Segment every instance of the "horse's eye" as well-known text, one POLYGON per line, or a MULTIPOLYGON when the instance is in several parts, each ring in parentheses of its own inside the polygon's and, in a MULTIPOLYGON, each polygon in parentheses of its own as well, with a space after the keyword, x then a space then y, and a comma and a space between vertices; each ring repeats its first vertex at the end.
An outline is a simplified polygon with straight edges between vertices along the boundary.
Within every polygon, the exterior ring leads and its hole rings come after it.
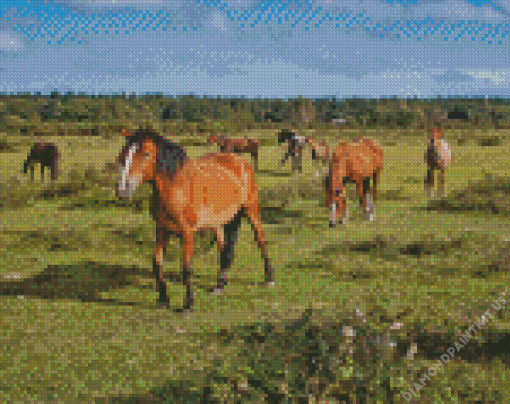
POLYGON ((341 196, 340 195, 340 189, 336 189, 336 191, 335 192, 337 197, 341 196))
POLYGON ((147 159, 149 156, 149 152, 145 153, 146 154, 142 157, 145 159, 147 159))

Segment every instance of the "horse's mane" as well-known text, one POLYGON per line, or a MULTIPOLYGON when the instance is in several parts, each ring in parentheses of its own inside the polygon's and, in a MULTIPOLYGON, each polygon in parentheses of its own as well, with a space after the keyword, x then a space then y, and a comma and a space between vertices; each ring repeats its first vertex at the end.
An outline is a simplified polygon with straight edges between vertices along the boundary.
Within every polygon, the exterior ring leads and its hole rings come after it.
POLYGON ((171 175, 187 160, 189 159, 183 147, 165 139, 157 133, 144 129, 140 129, 139 131, 128 138, 128 144, 129 146, 135 143, 138 143, 145 139, 148 139, 152 141, 156 144, 158 150, 157 161, 157 169, 171 175))

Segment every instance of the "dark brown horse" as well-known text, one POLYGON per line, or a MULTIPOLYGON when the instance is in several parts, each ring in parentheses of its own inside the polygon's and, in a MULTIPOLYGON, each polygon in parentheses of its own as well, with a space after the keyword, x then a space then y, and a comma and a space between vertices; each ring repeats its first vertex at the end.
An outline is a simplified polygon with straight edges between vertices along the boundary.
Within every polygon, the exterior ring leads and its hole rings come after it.
POLYGON ((258 171, 259 147, 260 145, 258 140, 254 139, 229 139, 224 136, 218 136, 213 133, 208 140, 208 144, 211 145, 216 143, 220 148, 221 152, 228 153, 250 153, 253 159, 255 171, 258 171))
POLYGON ((349 215, 346 198, 346 191, 345 184, 352 181, 356 183, 356 187, 360 200, 360 204, 366 212, 366 219, 371 222, 375 216, 374 209, 374 204, 377 198, 377 184, 379 180, 380 172, 383 167, 383 150, 370 139, 359 139, 361 141, 349 144, 345 140, 337 147, 333 155, 330 165, 329 174, 326 180, 326 206, 330 207, 330 212, 329 221, 330 227, 334 227, 338 222, 340 216, 343 215, 342 223, 347 224, 349 215), (372 196, 373 202, 371 202, 368 194, 371 177, 373 181, 372 196))
POLYGON ((191 265, 195 231, 212 230, 216 233, 217 246, 220 252, 220 274, 214 292, 222 291, 227 282, 227 272, 234 258, 234 249, 242 216, 247 216, 255 233, 265 267, 265 284, 274 285, 273 273, 268 257, 264 235, 261 226, 258 191, 253 170, 246 160, 230 153, 211 154, 195 160, 189 159, 182 147, 174 144, 147 130, 141 130, 135 135, 129 136, 120 158, 122 165, 122 177, 117 186, 116 192, 119 197, 131 197, 139 186, 145 182, 151 182, 153 186, 153 194, 151 204, 151 213, 156 223, 156 255, 153 264, 160 304, 168 303, 166 285, 163 278, 163 258, 170 233, 175 234, 181 237, 183 244, 183 281, 187 289, 184 311, 191 310, 193 303, 192 272, 191 265))
POLYGON ((440 195, 444 196, 445 174, 445 168, 449 166, 451 161, 451 151, 449 145, 441 138, 441 130, 436 128, 431 130, 429 137, 429 144, 425 156, 425 160, 427 164, 427 173, 424 184, 425 192, 427 196, 434 197, 434 176, 436 170, 440 170, 440 195))
POLYGON ((41 181, 44 181, 44 171, 45 167, 49 167, 51 172, 51 180, 58 180, 58 170, 59 154, 57 146, 51 143, 48 143, 43 140, 34 145, 31 149, 24 164, 24 171, 25 175, 30 167, 31 172, 31 179, 34 180, 34 174, 35 164, 40 163, 41 177, 41 181))
POLYGON ((305 137, 299 136, 294 132, 287 129, 283 129, 278 135, 278 144, 281 144, 287 142, 288 146, 288 149, 281 161, 281 166, 285 164, 289 157, 292 157, 292 170, 293 174, 297 169, 301 174, 302 170, 302 156, 304 149, 305 145, 308 141, 305 137))

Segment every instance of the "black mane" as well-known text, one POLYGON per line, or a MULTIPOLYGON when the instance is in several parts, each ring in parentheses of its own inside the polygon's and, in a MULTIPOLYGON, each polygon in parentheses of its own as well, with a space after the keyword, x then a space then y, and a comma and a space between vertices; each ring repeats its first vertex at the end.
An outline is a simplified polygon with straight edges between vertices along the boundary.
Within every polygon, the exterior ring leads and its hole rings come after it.
POLYGON ((165 139, 156 133, 146 130, 140 129, 137 133, 129 137, 127 141, 128 143, 128 147, 145 139, 151 139, 156 145, 158 150, 157 161, 157 170, 164 172, 170 176, 178 169, 179 169, 186 160, 189 159, 183 147, 165 139))

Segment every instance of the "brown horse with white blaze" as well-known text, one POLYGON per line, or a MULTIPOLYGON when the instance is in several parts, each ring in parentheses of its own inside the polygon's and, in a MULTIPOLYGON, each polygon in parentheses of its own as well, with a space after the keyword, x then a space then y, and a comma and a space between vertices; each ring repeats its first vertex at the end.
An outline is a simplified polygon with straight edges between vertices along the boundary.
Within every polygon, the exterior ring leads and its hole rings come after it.
POLYGON ((131 197, 142 183, 150 181, 153 185, 153 194, 151 204, 151 213, 156 223, 156 256, 153 262, 153 266, 160 303, 168 303, 166 285, 163 278, 163 258, 170 233, 181 237, 183 248, 183 281, 187 289, 184 311, 191 310, 193 303, 192 275, 191 262, 193 254, 193 236, 196 231, 211 230, 216 233, 217 246, 220 252, 220 274, 214 291, 218 292, 222 290, 227 282, 227 272, 234 258, 234 248, 242 215, 247 216, 255 233, 265 267, 265 284, 274 285, 273 271, 270 265, 260 218, 260 208, 258 198, 258 188, 255 182, 255 175, 249 163, 244 159, 229 153, 210 154, 195 160, 189 159, 182 148, 146 130, 140 130, 139 134, 128 136, 126 145, 121 153, 122 177, 117 187, 117 194, 121 197, 131 197))
POLYGON ((440 129, 437 128, 430 131, 429 142, 425 156, 425 160, 427 164, 427 173, 424 184, 425 192, 427 196, 434 197, 434 178, 436 169, 440 171, 440 193, 442 197, 444 195, 445 173, 445 169, 451 164, 451 150, 448 144, 442 138, 440 129))
POLYGON ((340 216, 343 216, 342 223, 347 224, 349 215, 346 198, 346 190, 345 185, 349 182, 355 182, 361 205, 366 213, 366 219, 371 222, 375 216, 374 208, 374 204, 377 199, 377 186, 383 165, 383 152, 381 147, 376 144, 370 139, 363 139, 358 142, 349 144, 345 140, 337 147, 332 157, 328 176, 326 179, 326 206, 330 208, 329 223, 332 228, 338 223, 340 216), (372 201, 370 201, 369 191, 371 177, 373 181, 372 194, 372 201))

